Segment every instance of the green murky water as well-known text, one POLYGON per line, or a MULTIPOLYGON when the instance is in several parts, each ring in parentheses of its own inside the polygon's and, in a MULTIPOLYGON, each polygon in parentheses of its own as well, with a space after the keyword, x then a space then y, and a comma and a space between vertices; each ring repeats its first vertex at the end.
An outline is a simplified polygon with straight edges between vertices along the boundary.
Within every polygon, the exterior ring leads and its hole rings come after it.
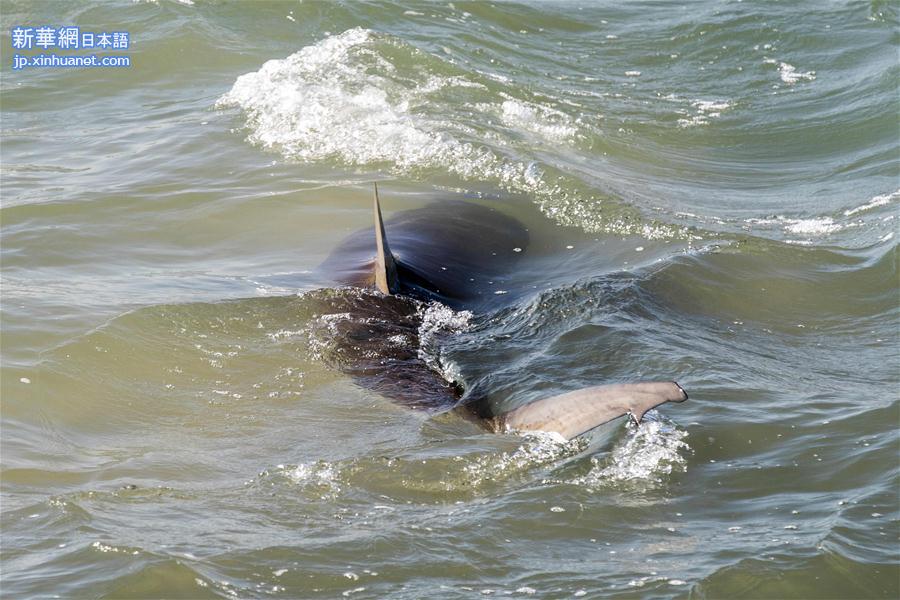
POLYGON ((2 1, 2 15, 2 213, 2 593, 10 597, 348 597, 894 598, 900 595, 898 218, 899 194, 898 8, 891 2, 371 3, 189 1, 62 3, 2 1), (389 215, 445 199, 480 202, 524 221, 533 239, 520 267, 502 282, 505 305, 471 315, 423 306, 422 357, 467 384, 511 403, 605 382, 676 378, 692 393, 688 403, 663 407, 639 428, 617 421, 592 438, 568 443, 487 433, 452 414, 433 416, 407 410, 354 383, 329 360, 335 314, 322 311, 320 290, 335 284, 318 266, 345 235, 371 225, 370 182, 378 180, 389 215), (132 67, 117 69, 13 68, 12 28, 19 25, 130 32, 132 67))

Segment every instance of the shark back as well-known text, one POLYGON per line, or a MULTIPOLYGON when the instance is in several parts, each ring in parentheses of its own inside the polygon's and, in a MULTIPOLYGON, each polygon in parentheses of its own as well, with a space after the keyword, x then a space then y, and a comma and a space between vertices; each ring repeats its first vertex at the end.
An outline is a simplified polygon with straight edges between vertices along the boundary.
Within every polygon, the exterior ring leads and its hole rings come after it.
POLYGON ((436 300, 457 310, 482 305, 500 289, 497 285, 521 257, 529 242, 528 230, 516 220, 491 208, 464 202, 444 202, 401 213, 384 222, 376 186, 374 201, 375 227, 357 233, 340 244, 323 266, 340 282, 361 288, 375 288, 375 292, 357 289, 357 295, 341 296, 343 305, 331 307, 341 319, 330 328, 339 335, 333 344, 338 365, 362 384, 410 407, 444 409, 454 406, 489 429, 497 432, 518 431, 541 431, 557 433, 569 439, 629 413, 638 423, 647 411, 666 402, 683 402, 688 396, 676 382, 641 382, 589 387, 539 400, 507 412, 496 413, 489 397, 469 398, 462 407, 457 404, 464 391, 458 383, 447 381, 418 355, 418 329, 422 317, 414 299, 426 301, 436 300), (403 339, 407 343, 398 345, 392 341, 403 339))
POLYGON ((437 202, 420 209, 405 211, 383 222, 376 190, 374 207, 376 227, 357 232, 341 243, 322 266, 339 282, 360 287, 373 287, 385 294, 405 294, 424 301, 437 300, 455 309, 468 308, 491 298, 505 275, 511 272, 528 247, 529 233, 521 223, 495 209, 472 203, 457 201, 437 202))

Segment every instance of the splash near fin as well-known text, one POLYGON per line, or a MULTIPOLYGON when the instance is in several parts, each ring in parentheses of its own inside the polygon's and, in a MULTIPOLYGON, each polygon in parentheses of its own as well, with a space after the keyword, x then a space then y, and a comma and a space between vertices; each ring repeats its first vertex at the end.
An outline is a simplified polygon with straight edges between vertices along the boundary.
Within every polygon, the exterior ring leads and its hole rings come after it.
POLYGON ((591 387, 539 400, 494 418, 494 426, 499 431, 542 431, 559 433, 567 439, 571 439, 611 420, 630 413, 638 424, 647 411, 666 402, 682 402, 688 399, 687 393, 676 382, 643 382, 628 384, 619 384, 591 387))
POLYGON ((396 264, 393 256, 390 251, 385 233, 376 183, 374 190, 374 208, 375 232, 377 252, 374 265, 375 277, 375 288, 383 294, 389 295, 397 292, 399 287, 396 264))

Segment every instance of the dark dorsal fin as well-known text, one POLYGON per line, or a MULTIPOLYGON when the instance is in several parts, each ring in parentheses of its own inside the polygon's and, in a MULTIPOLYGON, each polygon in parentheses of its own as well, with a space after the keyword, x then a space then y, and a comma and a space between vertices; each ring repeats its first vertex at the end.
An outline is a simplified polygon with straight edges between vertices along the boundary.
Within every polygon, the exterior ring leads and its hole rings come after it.
POLYGON ((395 260, 389 248, 385 233, 376 183, 374 190, 374 211, 376 246, 377 250, 374 267, 375 273, 375 288, 383 294, 389 295, 395 293, 399 290, 399 284, 395 260))

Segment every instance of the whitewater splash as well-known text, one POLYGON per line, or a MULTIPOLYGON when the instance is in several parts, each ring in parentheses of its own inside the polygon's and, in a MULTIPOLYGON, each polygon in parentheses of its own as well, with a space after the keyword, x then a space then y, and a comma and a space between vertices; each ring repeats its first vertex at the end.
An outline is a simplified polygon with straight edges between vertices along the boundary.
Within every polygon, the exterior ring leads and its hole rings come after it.
POLYGON ((688 433, 677 428, 673 422, 661 417, 655 410, 646 415, 640 426, 636 426, 629 421, 629 431, 627 437, 613 448, 607 457, 592 457, 593 467, 588 474, 578 479, 577 483, 591 487, 607 484, 635 481, 661 483, 663 476, 676 471, 686 471, 687 463, 683 453, 691 449, 686 441, 688 433))
MULTIPOLYGON (((746 228, 771 228, 780 229, 787 235, 798 236, 802 239, 786 239, 787 243, 806 245, 812 245, 815 238, 828 238, 839 232, 866 225, 873 220, 887 222, 894 219, 896 215, 879 216, 875 209, 892 204, 900 199, 900 189, 895 192, 875 195, 867 202, 828 216, 816 216, 804 218, 793 218, 782 214, 764 218, 750 218, 743 220, 746 228)), ((881 242, 890 239, 892 231, 889 235, 882 237, 881 242)))
MULTIPOLYGON (((258 474, 258 482, 277 480, 283 478, 292 485, 305 492, 317 497, 322 500, 331 500, 337 497, 342 490, 340 465, 323 460, 292 465, 279 464, 271 471, 265 470, 258 474)), ((247 484, 255 483, 251 481, 247 484)))
POLYGON ((584 476, 562 475, 571 459, 584 460, 582 453, 592 452, 589 438, 583 437, 567 440, 555 433, 531 432, 519 436, 520 441, 515 448, 504 451, 481 451, 436 457, 429 453, 429 446, 405 449, 403 456, 389 458, 359 457, 333 461, 319 460, 289 465, 281 464, 261 472, 256 479, 245 483, 250 486, 286 485, 299 492, 322 501, 331 502, 348 494, 375 493, 381 503, 385 498, 385 481, 397 487, 398 499, 410 492, 422 492, 456 498, 465 498, 490 493, 492 489, 525 479, 542 486, 573 485, 600 492, 617 487, 646 489, 659 486, 669 474, 686 470, 687 434, 672 423, 651 415, 640 427, 629 425, 626 435, 607 452, 590 457, 590 469, 584 476))
POLYGON ((558 434, 551 432, 538 432, 522 434, 524 443, 514 451, 480 456, 469 462, 463 467, 465 485, 476 488, 486 483, 509 478, 534 468, 548 465, 586 449, 587 443, 583 437, 567 440, 558 434))
MULTIPOLYGON (((686 110, 678 111, 682 114, 690 115, 679 119, 677 122, 681 127, 688 127, 707 124, 713 119, 720 117, 723 112, 732 108, 732 104, 728 101, 722 100, 694 100, 689 103, 693 112, 686 110)), ((678 99, 670 95, 666 99, 676 100, 678 99)))
POLYGON ((464 332, 470 328, 473 315, 470 311, 456 311, 438 302, 432 302, 420 307, 419 312, 421 323, 418 329, 419 343, 418 357, 428 366, 439 373, 447 381, 464 382, 461 371, 455 363, 446 359, 442 354, 440 341, 442 336, 464 332))
MULTIPOLYGON (((239 77, 230 91, 219 99, 217 107, 239 107, 247 114, 250 142, 285 153, 287 157, 304 161, 336 160, 349 165, 391 164, 395 172, 409 174, 431 169, 451 172, 467 180, 495 180, 508 189, 548 194, 554 191, 552 184, 535 177, 528 164, 512 160, 469 140, 472 131, 429 111, 429 104, 435 102, 434 93, 449 87, 474 90, 473 99, 484 94, 484 85, 463 75, 420 74, 421 80, 412 83, 398 72, 398 66, 386 57, 399 51, 407 61, 421 62, 424 53, 389 36, 357 27, 310 45, 283 60, 269 60, 259 71, 239 77)), ((554 143, 577 134, 569 116, 549 107, 508 99, 500 103, 477 102, 467 106, 481 113, 476 118, 490 122, 499 120, 509 126, 554 143), (555 123, 543 123, 551 115, 555 123)), ((431 61, 441 60, 429 55, 431 61)))
POLYGON ((900 189, 892 193, 879 195, 874 196, 869 202, 853 208, 843 211, 844 216, 852 216, 862 212, 866 212, 880 206, 886 205, 895 201, 900 200, 900 189))
POLYGON ((816 217, 804 219, 795 219, 782 216, 776 216, 778 217, 761 219, 753 218, 744 221, 751 225, 774 225, 781 226, 786 233, 793 234, 811 236, 824 236, 841 230, 849 225, 837 223, 832 217, 816 217))
POLYGON ((567 441, 556 433, 532 432, 520 435, 521 443, 510 451, 465 453, 456 456, 424 459, 415 452, 410 456, 381 461, 364 458, 353 458, 333 462, 321 460, 293 465, 278 465, 275 469, 262 471, 256 481, 249 481, 248 485, 270 483, 279 479, 307 494, 330 501, 354 489, 358 492, 369 487, 370 481, 389 479, 401 482, 401 488, 446 493, 483 493, 493 486, 516 480, 524 476, 530 479, 537 476, 540 485, 574 485, 593 491, 625 486, 645 489, 663 484, 668 474, 685 471, 687 462, 684 454, 690 450, 685 438, 689 435, 670 422, 651 414, 639 427, 629 423, 626 435, 607 452, 590 457, 590 470, 582 476, 555 476, 550 474, 570 459, 590 450, 590 440, 584 436, 567 441), (425 468, 426 461, 433 466, 425 468))
MULTIPOLYGON (((691 450, 686 440, 688 433, 678 428, 675 423, 661 416, 655 411, 649 411, 639 426, 628 420, 626 437, 614 444, 608 453, 591 456, 591 470, 586 474, 578 477, 562 479, 549 478, 544 480, 545 484, 565 484, 581 486, 593 490, 617 485, 628 484, 645 487, 663 483, 666 476, 674 472, 684 472, 688 465, 684 455, 691 450)), ((473 485, 499 477, 507 477, 526 470, 555 463, 589 449, 589 439, 583 436, 568 441, 557 434, 538 432, 523 435, 524 444, 513 452, 483 457, 465 467, 473 485)))
POLYGON ((342 165, 386 168, 400 176, 428 181, 451 175, 468 182, 489 182, 509 192, 530 195, 543 212, 560 223, 594 231, 638 234, 661 239, 684 237, 685 231, 679 226, 642 223, 638 212, 603 195, 592 195, 577 178, 515 152, 524 140, 530 151, 544 149, 554 152, 567 147, 573 150, 596 131, 546 98, 534 95, 488 73, 463 71, 442 57, 432 55, 394 37, 358 27, 323 39, 283 59, 267 61, 258 71, 242 75, 216 103, 216 108, 239 108, 245 113, 249 142, 301 162, 333 161, 342 165), (451 104, 444 100, 449 93, 455 98, 451 104), (484 125, 482 129, 472 128, 472 122, 484 125))

